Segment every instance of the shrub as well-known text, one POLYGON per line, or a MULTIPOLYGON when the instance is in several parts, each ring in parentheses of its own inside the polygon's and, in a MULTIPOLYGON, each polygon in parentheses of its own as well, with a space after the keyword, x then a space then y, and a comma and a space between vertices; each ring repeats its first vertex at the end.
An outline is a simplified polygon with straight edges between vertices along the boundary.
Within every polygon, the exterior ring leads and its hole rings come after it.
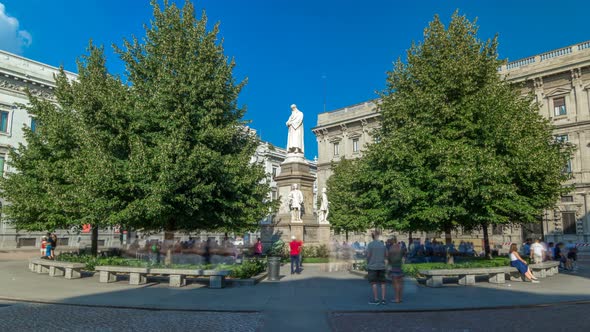
POLYGON ((253 259, 244 261, 241 265, 233 266, 231 267, 231 271, 230 275, 232 278, 245 279, 250 278, 257 275, 265 270, 267 265, 266 260, 260 259, 253 259))

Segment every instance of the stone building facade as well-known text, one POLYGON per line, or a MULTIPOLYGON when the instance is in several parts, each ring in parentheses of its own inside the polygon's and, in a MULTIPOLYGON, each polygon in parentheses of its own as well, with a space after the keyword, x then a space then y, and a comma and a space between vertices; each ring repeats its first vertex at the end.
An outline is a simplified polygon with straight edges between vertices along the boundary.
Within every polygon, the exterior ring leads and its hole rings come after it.
POLYGON ((542 221, 545 236, 548 241, 559 241, 586 244, 590 241, 590 223, 588 215, 588 196, 590 192, 590 40, 581 43, 511 62, 502 66, 499 71, 508 81, 524 84, 523 93, 533 93, 540 106, 539 113, 549 120, 554 127, 555 139, 567 141, 577 147, 573 157, 564 170, 572 174, 572 178, 567 184, 573 185, 572 192, 562 197, 554 209, 544 211, 542 221))
MULTIPOLYGON (((554 209, 544 211, 541 224, 490 228, 491 244, 498 249, 505 249, 507 243, 513 242, 520 243, 524 238, 544 235, 547 241, 558 241, 578 243, 582 246, 590 241, 590 222, 588 214, 588 195, 590 195, 590 41, 507 63, 498 69, 499 73, 510 82, 523 84, 523 93, 533 93, 540 104, 540 113, 553 124, 556 139, 566 140, 577 147, 574 156, 565 169, 574 176, 570 182, 574 188, 571 194, 561 197, 554 209)), ((318 186, 321 190, 332 173, 331 164, 343 158, 355 158, 361 156, 363 147, 374 141, 372 131, 379 126, 379 114, 377 110, 377 101, 371 101, 319 114, 316 128, 312 129, 318 141, 318 186)), ((474 242, 477 247, 481 246, 482 233, 478 232, 468 234, 458 231, 453 234, 454 239, 474 242)), ((353 240, 368 240, 368 233, 354 235, 353 240)), ((441 234, 416 234, 423 239, 441 234)))

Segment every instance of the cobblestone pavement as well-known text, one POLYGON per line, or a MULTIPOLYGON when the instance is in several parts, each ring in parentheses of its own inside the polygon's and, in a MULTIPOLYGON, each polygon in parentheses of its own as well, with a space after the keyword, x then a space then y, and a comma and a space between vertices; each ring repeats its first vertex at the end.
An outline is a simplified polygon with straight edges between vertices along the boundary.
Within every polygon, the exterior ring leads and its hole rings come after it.
POLYGON ((16 331, 20 332, 41 331, 48 328, 52 331, 98 332, 133 331, 140 331, 144 332, 153 331, 223 331, 254 332, 260 328, 262 321, 262 314, 258 313, 193 312, 189 311, 161 311, 130 309, 118 309, 62 305, 57 305, 26 303, 0 302, 0 331, 16 331))
POLYGON ((538 307, 502 309, 468 310, 429 312, 392 312, 370 313, 332 313, 329 318, 332 330, 336 332, 391 331, 467 332, 488 331, 534 331, 538 332, 547 331, 587 331, 590 326, 590 318, 588 314, 590 310, 590 302, 581 304, 567 304, 538 307))

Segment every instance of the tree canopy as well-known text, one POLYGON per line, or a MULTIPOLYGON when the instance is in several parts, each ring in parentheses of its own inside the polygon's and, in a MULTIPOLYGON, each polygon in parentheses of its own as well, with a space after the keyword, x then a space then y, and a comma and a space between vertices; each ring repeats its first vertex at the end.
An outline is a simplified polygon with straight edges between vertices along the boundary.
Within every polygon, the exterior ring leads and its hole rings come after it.
POLYGON ((379 111, 381 115, 380 142, 369 146, 354 174, 350 178, 365 180, 362 185, 355 184, 352 188, 363 188, 362 192, 356 192, 357 197, 366 195, 367 188, 376 193, 370 201, 383 218, 377 219, 383 227, 406 230, 447 230, 460 226, 471 229, 492 224, 527 223, 537 220, 542 209, 553 206, 561 193, 568 190, 561 185, 570 176, 562 171, 571 155, 571 149, 553 138, 551 124, 540 115, 531 95, 523 95, 521 87, 510 83, 500 76, 497 70, 501 63, 497 54, 497 37, 484 42, 477 39, 477 25, 456 12, 446 28, 437 15, 425 30, 423 42, 411 45, 405 62, 399 59, 387 76, 386 89, 380 93, 379 111))
POLYGON ((245 108, 237 106, 238 94, 246 82, 236 83, 232 73, 235 63, 226 56, 218 37, 219 23, 208 29, 205 13, 197 20, 191 1, 180 8, 165 1, 162 7, 152 0, 154 18, 141 41, 135 37, 125 41, 122 48, 114 47, 128 69, 125 81, 108 73, 102 47, 89 45, 88 54, 79 59, 77 80, 70 82, 63 71, 56 77, 55 101, 41 100, 29 95, 30 103, 26 108, 39 124, 35 132, 25 128, 26 143, 11 150, 9 163, 16 170, 0 182, 3 195, 11 204, 5 212, 19 230, 51 230, 89 223, 95 226, 118 225, 157 231, 229 230, 236 231, 255 228, 258 221, 269 212, 270 203, 266 201, 269 189, 262 166, 249 162, 259 142, 243 120, 245 108))

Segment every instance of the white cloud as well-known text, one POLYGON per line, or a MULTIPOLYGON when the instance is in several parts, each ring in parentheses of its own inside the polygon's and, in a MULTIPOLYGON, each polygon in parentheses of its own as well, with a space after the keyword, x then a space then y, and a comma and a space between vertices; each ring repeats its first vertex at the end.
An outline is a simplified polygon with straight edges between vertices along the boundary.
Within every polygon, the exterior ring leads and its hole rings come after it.
POLYGON ((19 54, 22 53, 23 49, 32 43, 32 37, 30 33, 24 30, 19 30, 19 22, 16 18, 8 16, 5 11, 5 5, 0 2, 0 49, 19 54))

